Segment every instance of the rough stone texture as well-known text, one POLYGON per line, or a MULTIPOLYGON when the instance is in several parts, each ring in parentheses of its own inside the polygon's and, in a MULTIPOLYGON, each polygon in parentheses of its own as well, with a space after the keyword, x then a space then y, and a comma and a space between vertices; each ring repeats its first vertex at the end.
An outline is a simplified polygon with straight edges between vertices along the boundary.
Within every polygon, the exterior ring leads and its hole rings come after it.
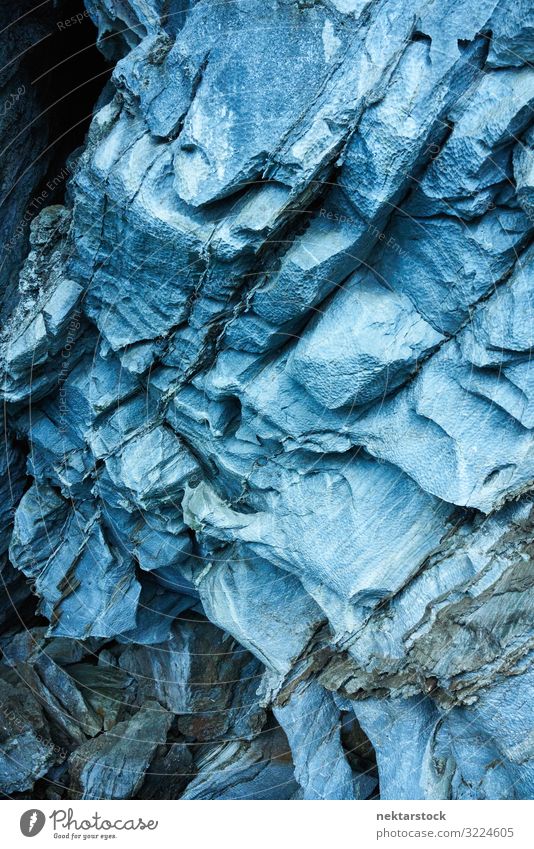
POLYGON ((5 428, 0 526, 3 637, 0 779, 2 793, 51 798, 320 799, 524 799, 534 795, 533 658, 534 326, 534 70, 534 20, 530 4, 511 0, 419 2, 412 0, 239 0, 231 3, 86 0, 101 50, 115 66, 75 165, 64 206, 49 206, 34 220, 16 299, 0 339, 5 428))

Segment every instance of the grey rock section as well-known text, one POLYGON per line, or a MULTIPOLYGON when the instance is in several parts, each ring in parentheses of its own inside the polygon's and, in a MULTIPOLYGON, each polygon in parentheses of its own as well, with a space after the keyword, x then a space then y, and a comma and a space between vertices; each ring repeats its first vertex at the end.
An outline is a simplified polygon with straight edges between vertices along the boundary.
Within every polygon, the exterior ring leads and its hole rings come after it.
POLYGON ((182 798, 192 800, 268 799, 281 800, 299 799, 302 795, 294 776, 293 766, 288 751, 287 742, 281 730, 274 730, 257 738, 250 744, 243 745, 236 741, 211 747, 199 760, 199 773, 188 786, 182 798))
POLYGON ((409 375, 416 370, 420 358, 432 351, 443 338, 417 312, 408 298, 386 288, 371 274, 355 275, 349 279, 324 312, 296 345, 288 363, 288 374, 307 389, 308 393, 323 406, 329 409, 358 405, 375 400, 405 382, 409 375))
POLYGON ((83 323, 81 305, 83 286, 64 277, 62 272, 68 249, 67 235, 69 226, 69 213, 64 207, 47 207, 31 224, 30 251, 20 275, 19 288, 21 298, 2 333, 2 384, 5 400, 14 404, 37 400, 59 387, 84 348, 77 343, 83 323))
POLYGON ((16 677, 6 676, 3 670, 0 685, 0 731, 1 735, 0 756, 0 777, 3 793, 8 794, 24 792, 32 788, 35 780, 40 778, 50 769, 57 757, 54 751, 54 744, 51 740, 49 728, 39 704, 26 689, 17 686, 16 677))
POLYGON ((140 591, 140 586, 135 577, 130 559, 108 543, 98 513, 90 512, 83 502, 79 512, 71 510, 68 503, 52 489, 34 484, 23 498, 16 516, 10 552, 12 563, 35 582, 35 590, 41 596, 40 611, 51 621, 51 632, 56 635, 83 639, 91 636, 106 637, 131 629, 136 623, 135 615, 140 591))
POLYGON ((194 5, 195 0, 143 0, 139 2, 131 0, 86 0, 86 8, 98 30, 98 46, 106 57, 115 61, 136 46, 146 37, 164 32, 174 34, 182 28, 188 9, 194 5))
POLYGON ((278 675, 286 675, 311 642, 316 632, 326 620, 319 607, 305 591, 297 578, 268 560, 258 557, 245 557, 246 547, 237 545, 229 549, 225 557, 218 556, 206 562, 203 569, 191 568, 191 578, 198 590, 204 611, 211 621, 235 636, 239 643, 257 656, 269 671, 278 675))
POLYGON ((136 701, 141 706, 149 699, 156 699, 169 711, 179 717, 177 722, 180 732, 188 739, 194 738, 205 743, 234 736, 250 738, 261 729, 265 715, 255 696, 261 682, 263 667, 229 636, 220 631, 211 624, 191 619, 175 625, 169 640, 155 645, 147 646, 130 645, 120 652, 118 666, 130 675, 136 687, 136 701))
POLYGON ((23 493, 26 480, 25 469, 25 458, 20 446, 16 442, 13 434, 5 428, 3 437, 0 441, 0 603, 0 621, 3 627, 8 627, 13 621, 17 621, 18 612, 22 610, 27 602, 30 592, 21 576, 13 566, 8 557, 8 551, 13 528, 15 512, 23 493))
POLYGON ((146 702, 139 712, 129 721, 116 725, 113 730, 80 747, 71 758, 69 765, 71 780, 71 793, 73 798, 90 799, 118 799, 131 798, 140 785, 158 744, 164 743, 173 716, 161 710, 157 702, 146 702))
POLYGON ((295 765, 295 777, 302 789, 302 798, 315 800, 332 799, 366 799, 375 787, 375 782, 371 776, 364 774, 353 774, 341 742, 340 712, 331 693, 325 690, 314 680, 298 686, 293 692, 288 703, 278 706, 274 712, 289 740, 295 765))
MULTIPOLYGON (((19 282, 20 301, 7 322, 1 341, 2 389, 9 429, 6 457, 17 471, 13 509, 2 518, 3 573, 31 609, 30 587, 41 619, 10 625, 2 642, 4 667, 40 699, 32 718, 33 754, 15 791, 61 798, 490 799, 531 798, 533 790, 532 674, 533 382, 531 377, 534 205, 532 15, 523 2, 414 4, 413 0, 197 3, 86 0, 103 52, 115 65, 110 88, 92 122, 62 206, 45 209, 36 220, 19 282), (39 747, 40 721, 69 756, 60 763, 39 747)), ((9 727, 1 768, 10 787, 9 755, 20 744, 9 727)))

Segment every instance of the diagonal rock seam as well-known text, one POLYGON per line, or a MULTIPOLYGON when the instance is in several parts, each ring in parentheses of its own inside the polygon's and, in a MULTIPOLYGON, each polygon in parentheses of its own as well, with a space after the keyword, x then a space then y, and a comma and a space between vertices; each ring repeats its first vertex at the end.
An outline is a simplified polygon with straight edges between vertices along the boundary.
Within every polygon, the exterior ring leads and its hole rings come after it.
MULTIPOLYGON (((5 318, 0 344, 4 412, 0 551, 3 587, 0 680, 0 792, 23 798, 346 799, 531 799, 534 779, 531 713, 534 449, 534 384, 529 360, 534 346, 533 13, 527 0, 489 0, 482 4, 401 0, 245 0, 215 5, 204 0, 85 0, 99 47, 113 71, 97 102, 84 144, 70 158, 66 197, 41 209, 4 268, 5 318)), ((21 97, 19 120, 32 120, 36 105, 21 97)), ((24 183, 15 198, 19 216, 33 187, 24 183)), ((6 233, 15 231, 16 213, 4 212, 6 233)), ((16 167, 7 159, 7 180, 16 181, 16 167)))

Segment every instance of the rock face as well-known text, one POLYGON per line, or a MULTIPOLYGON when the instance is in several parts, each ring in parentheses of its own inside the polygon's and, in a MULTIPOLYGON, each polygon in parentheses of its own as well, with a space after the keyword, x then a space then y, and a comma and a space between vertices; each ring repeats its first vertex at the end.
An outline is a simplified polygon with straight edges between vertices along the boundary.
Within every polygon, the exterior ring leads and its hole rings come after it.
POLYGON ((115 67, 75 162, 64 205, 47 206, 34 221, 18 291, 0 339, 5 415, 1 512, 2 625, 0 790, 27 798, 524 799, 534 795, 533 659, 534 503, 534 149, 534 19, 530 4, 512 0, 419 2, 415 0, 237 0, 231 3, 85 0, 102 50, 115 67))

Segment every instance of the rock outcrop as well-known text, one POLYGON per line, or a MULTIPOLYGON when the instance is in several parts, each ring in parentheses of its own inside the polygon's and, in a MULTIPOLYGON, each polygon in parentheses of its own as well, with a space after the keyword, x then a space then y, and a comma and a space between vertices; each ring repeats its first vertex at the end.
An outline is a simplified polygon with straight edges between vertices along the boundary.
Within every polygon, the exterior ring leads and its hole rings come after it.
POLYGON ((533 669, 534 497, 534 121, 534 16, 530 3, 402 0, 237 0, 233 3, 86 0, 100 48, 114 68, 72 169, 64 204, 49 205, 35 218, 15 298, 0 339, 5 428, 0 556, 3 577, 0 790, 26 798, 525 799, 534 793, 533 669))

